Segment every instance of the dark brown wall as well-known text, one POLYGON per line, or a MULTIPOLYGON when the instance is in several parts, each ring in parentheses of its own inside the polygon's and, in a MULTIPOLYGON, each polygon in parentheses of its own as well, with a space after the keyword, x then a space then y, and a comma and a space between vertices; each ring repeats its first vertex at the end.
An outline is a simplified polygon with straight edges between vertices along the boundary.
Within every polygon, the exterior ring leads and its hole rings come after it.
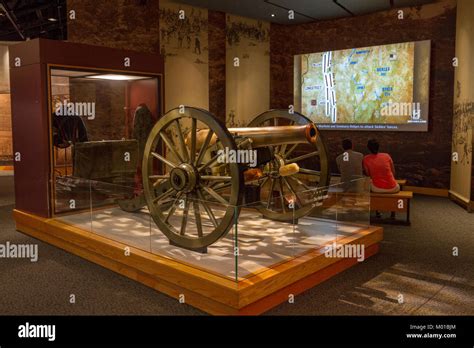
POLYGON ((449 189, 454 72, 452 62, 455 52, 455 43, 456 13, 455 2, 450 1, 421 7, 404 9, 404 20, 397 19, 397 11, 381 12, 363 16, 299 25, 284 26, 272 24, 271 29, 271 108, 286 108, 293 103, 293 56, 299 54, 421 40, 431 40, 432 47, 431 56, 429 132, 425 133, 366 132, 348 131, 324 131, 323 135, 327 142, 332 161, 332 170, 337 171, 333 160, 341 152, 340 141, 345 137, 353 138, 357 150, 365 152, 365 145, 369 137, 377 137, 381 143, 381 151, 392 153, 398 177, 408 179, 411 185, 449 189))
POLYGON ((147 0, 143 6, 140 1, 120 0, 109 0, 105 1, 89 0, 67 0, 68 11, 74 10, 76 13, 76 19, 72 20, 68 20, 68 41, 83 43, 121 49, 127 49, 141 52, 156 53, 160 53, 159 36, 159 0, 147 0))
MULTIPOLYGON (((141 52, 160 53, 159 13, 159 0, 152 0, 141 6, 138 1, 111 0, 107 1, 85 0, 68 0, 68 10, 76 10, 76 20, 68 20, 68 41, 116 48, 129 49, 141 52)), ((213 11, 208 11, 209 70, 209 110, 219 118, 225 121, 225 70, 226 48, 226 22, 225 13, 213 11)))
POLYGON ((225 122, 226 104, 225 73, 226 75, 226 20, 225 13, 212 11, 208 11, 208 34, 209 56, 209 111, 225 122))
POLYGON ((87 128, 89 141, 116 140, 125 137, 126 131, 126 108, 126 89, 127 81, 94 80, 83 78, 85 79, 70 79, 70 100, 73 102, 95 102, 95 117, 93 120, 83 119, 87 128))
MULTIPOLYGON (((339 142, 342 137, 352 137, 358 150, 365 152, 365 143, 370 136, 378 137, 382 145, 382 150, 392 154, 400 178, 407 178, 411 185, 449 189, 450 154, 452 121, 453 69, 451 62, 454 55, 455 25, 456 13, 454 0, 432 5, 404 9, 404 20, 399 20, 397 11, 390 11, 361 16, 301 25, 284 26, 271 24, 271 108, 286 108, 293 103, 293 55, 298 54, 419 40, 432 40, 430 99, 430 127, 428 133, 356 132, 324 131, 332 159, 340 152, 339 142)), ((68 21, 68 33, 70 41, 87 43, 110 47, 125 48, 145 52, 159 52, 159 0, 150 0, 144 6, 135 1, 115 0, 100 2, 93 0, 69 0, 67 8, 76 10, 76 21, 68 21)), ((221 119, 225 118, 225 14, 209 10, 209 110, 221 119)))

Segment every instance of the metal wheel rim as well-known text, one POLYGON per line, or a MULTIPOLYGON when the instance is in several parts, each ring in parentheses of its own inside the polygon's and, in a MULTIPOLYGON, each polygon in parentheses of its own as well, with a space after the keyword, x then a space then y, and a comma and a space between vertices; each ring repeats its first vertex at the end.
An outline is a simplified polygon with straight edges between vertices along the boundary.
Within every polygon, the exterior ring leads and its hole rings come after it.
MULTIPOLYGON (((154 192, 149 176, 153 175, 153 157, 151 153, 157 146, 160 141, 160 132, 165 129, 173 122, 182 118, 195 119, 205 124, 216 134, 222 145, 230 150, 236 150, 237 146, 232 136, 221 122, 206 110, 189 107, 185 107, 182 114, 178 108, 169 111, 158 121, 151 131, 146 143, 142 166, 145 172, 143 176, 143 184, 145 197, 149 211, 154 221, 163 234, 171 241, 180 246, 192 249, 197 249, 209 246, 227 234, 239 213, 239 208, 242 202, 242 197, 243 193, 241 188, 243 181, 243 177, 241 169, 237 163, 228 163, 231 176, 230 198, 223 217, 212 231, 206 235, 198 238, 182 235, 170 224, 166 220, 165 212, 161 208, 159 204, 154 204, 154 192)), ((201 200, 195 198, 190 201, 195 201, 202 202, 201 200)), ((201 206, 201 214, 205 214, 204 210, 201 206)))

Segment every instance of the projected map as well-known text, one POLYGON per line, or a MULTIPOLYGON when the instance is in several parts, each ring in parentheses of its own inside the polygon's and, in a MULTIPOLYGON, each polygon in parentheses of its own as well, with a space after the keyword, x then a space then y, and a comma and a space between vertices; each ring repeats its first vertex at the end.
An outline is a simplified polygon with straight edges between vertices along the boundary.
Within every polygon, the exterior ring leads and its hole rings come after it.
POLYGON ((404 43, 309 54, 301 55, 301 106, 302 112, 317 124, 397 124, 410 122, 413 118, 413 83, 414 61, 414 42, 404 43), (396 111, 391 105, 397 106, 396 111))

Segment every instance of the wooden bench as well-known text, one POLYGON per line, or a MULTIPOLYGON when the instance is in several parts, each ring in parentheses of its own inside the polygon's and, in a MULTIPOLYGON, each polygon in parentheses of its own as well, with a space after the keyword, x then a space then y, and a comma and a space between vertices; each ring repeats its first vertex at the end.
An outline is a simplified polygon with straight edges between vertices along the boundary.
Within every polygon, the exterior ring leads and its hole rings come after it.
POLYGON ((404 187, 407 183, 407 180, 405 179, 399 179, 395 181, 399 184, 401 192, 403 189, 403 185, 404 187))
MULTIPOLYGON (((400 220, 376 219, 372 219, 375 221, 393 224, 397 224, 410 225, 410 204, 413 197, 413 192, 409 191, 401 191, 397 193, 378 193, 370 192, 370 210, 373 211, 387 212, 404 213, 406 214, 406 219, 401 221, 400 220)), ((364 193, 359 194, 348 192, 331 192, 331 189, 327 198, 323 202, 323 207, 330 207, 336 204, 342 197, 355 197, 359 196, 363 197, 364 193)))
POLYGON ((378 193, 370 192, 370 207, 371 211, 395 212, 396 213, 406 213, 406 219, 403 224, 410 225, 410 202, 413 197, 413 192, 409 191, 399 191, 401 192, 389 194, 385 193, 378 193))

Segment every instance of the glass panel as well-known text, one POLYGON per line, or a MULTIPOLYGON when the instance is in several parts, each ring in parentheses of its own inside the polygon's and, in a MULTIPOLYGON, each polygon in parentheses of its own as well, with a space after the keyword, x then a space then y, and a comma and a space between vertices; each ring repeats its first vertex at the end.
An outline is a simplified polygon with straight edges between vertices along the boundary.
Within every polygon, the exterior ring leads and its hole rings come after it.
POLYGON ((327 186, 322 186, 303 191, 299 193, 300 200, 306 205, 313 208, 305 214, 300 214, 299 220, 295 220, 295 227, 298 237, 298 253, 296 257, 322 248, 333 241, 336 236, 336 226, 335 221, 337 218, 337 212, 334 208, 331 202, 334 195, 334 184, 327 186))
POLYGON ((352 178, 349 182, 340 183, 339 197, 338 213, 337 220, 342 223, 345 222, 353 224, 358 224, 366 228, 370 223, 370 178, 366 177, 352 178))
POLYGON ((90 209, 90 180, 79 178, 72 176, 60 176, 56 176, 55 189, 56 190, 55 203, 57 210, 63 214, 70 214, 84 211, 90 209))
MULTIPOLYGON (((110 73, 105 71, 58 68, 50 68, 51 93, 50 97, 51 127, 53 198, 55 214, 68 213, 67 203, 75 193, 70 190, 71 185, 80 185, 88 181, 92 181, 92 200, 95 205, 109 205, 115 202, 115 193, 109 190, 123 186, 133 186, 135 195, 141 193, 141 164, 144 145, 150 129, 162 114, 160 97, 160 78, 151 76, 110 73)), ((83 207, 80 200, 78 207, 83 207)))
POLYGON ((279 196, 280 187, 274 187, 271 195, 263 195, 265 199, 242 207, 239 219, 239 235, 240 255, 238 261, 239 279, 251 277, 272 268, 313 251, 325 252, 335 247, 346 238, 365 230, 369 223, 369 204, 366 178, 361 178, 350 183, 349 187, 341 183, 299 191, 295 189, 279 196))
POLYGON ((354 179, 349 182, 340 183, 329 186, 319 209, 313 212, 312 216, 318 223, 320 227, 316 229, 320 235, 319 244, 324 245, 323 251, 326 257, 342 258, 340 257, 356 258, 361 261, 363 260, 364 246, 354 242, 354 237, 358 234, 366 230, 369 224, 370 202, 368 187, 370 179, 362 177, 363 178, 354 179), (352 244, 346 248, 346 244, 352 244))
POLYGON ((335 244, 333 244, 332 256, 334 257, 343 251, 344 258, 354 258, 360 262, 365 260, 365 245, 361 244, 358 240, 354 241, 354 237, 358 234, 366 230, 370 223, 370 179, 365 177, 351 179, 349 182, 343 182, 339 184, 339 189, 337 192, 337 202, 336 204, 338 213, 337 218, 337 236, 335 244))
POLYGON ((150 230, 149 226, 150 222, 144 202, 139 196, 134 195, 135 187, 132 185, 127 186, 95 181, 91 183, 92 193, 92 215, 92 232, 108 238, 145 251, 150 252, 150 230), (104 204, 113 199, 113 204, 104 204))
POLYGON ((61 185, 57 192, 61 192, 61 196, 57 196, 56 206, 61 207, 62 214, 60 216, 56 216, 56 219, 62 222, 89 232, 93 232, 92 225, 92 215, 93 209, 91 197, 93 191, 91 181, 68 176, 67 178, 61 178, 55 185, 61 185))
POLYGON ((256 275, 314 250, 324 251, 340 243, 344 243, 344 239, 362 231, 369 225, 368 179, 362 178, 352 183, 356 189, 350 190, 342 183, 314 189, 295 192, 298 199, 288 195, 282 196, 276 193, 264 200, 252 201, 247 192, 247 202, 239 206, 226 205, 213 199, 203 200, 192 198, 181 199, 174 196, 159 202, 162 217, 152 216, 144 199, 136 196, 133 200, 134 186, 126 186, 94 181, 84 181, 74 194, 86 201, 82 210, 59 217, 63 221, 105 237, 215 274, 237 282, 256 275), (170 232, 194 241, 196 245, 183 245, 181 240, 170 242, 170 232), (213 234, 216 240, 205 247, 199 246, 199 240, 213 234), (310 212, 306 214, 300 210, 310 205, 310 212), (282 220, 283 214, 288 214, 288 220, 282 220), (223 228, 216 234, 216 225, 223 228), (160 225, 160 221, 166 222, 167 226, 160 225), (225 222, 226 215, 231 217, 225 222))
POLYGON ((240 213, 238 221, 238 242, 239 246, 238 275, 239 280, 252 277, 261 273, 280 263, 292 258, 300 251, 297 246, 298 237, 295 230, 296 212, 298 205, 294 205, 294 197, 285 191, 285 195, 280 195, 281 189, 276 183, 273 188, 262 185, 267 192, 261 192, 259 187, 245 186, 246 194, 245 193, 246 202, 240 208, 240 213))
POLYGON ((149 214, 151 221, 150 225, 151 233, 151 251, 158 255, 171 258, 176 261, 202 269, 223 277, 234 280, 236 276, 237 241, 235 236, 238 232, 235 222, 237 218, 238 207, 223 204, 214 200, 202 200, 188 197, 180 198, 174 197, 165 203, 161 203, 160 213, 155 216, 149 214), (215 239, 215 242, 208 242, 215 239))

